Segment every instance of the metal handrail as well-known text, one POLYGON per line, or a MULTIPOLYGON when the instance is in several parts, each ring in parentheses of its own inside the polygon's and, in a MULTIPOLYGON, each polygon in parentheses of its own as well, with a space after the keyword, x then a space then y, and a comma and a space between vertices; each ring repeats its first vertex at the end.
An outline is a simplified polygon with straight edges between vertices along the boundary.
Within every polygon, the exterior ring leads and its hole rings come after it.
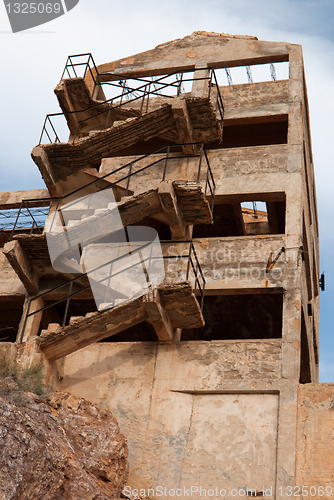
MULTIPOLYGON (((36 202, 40 203, 39 207, 46 206, 53 199, 49 198, 40 198, 38 199, 21 200, 20 206, 16 215, 15 221, 9 237, 9 242, 13 238, 15 231, 19 225, 21 228, 23 223, 19 223, 20 216, 23 214, 24 217, 29 217, 33 222, 31 227, 24 226, 24 229, 29 229, 31 235, 35 227, 41 235, 43 231, 44 223, 42 226, 35 218, 30 209, 33 208, 39 208, 36 206, 36 202), (24 213, 25 209, 28 213, 28 215, 24 213), (32 204, 32 206, 28 206, 32 204)), ((42 214, 45 215, 47 214, 42 214)))
MULTIPOLYGON (((62 197, 32 199, 22 200, 10 237, 12 239, 17 228, 17 223, 22 209, 30 204, 37 205, 37 202, 42 205, 54 201, 58 201, 54 214, 54 221, 57 211, 61 212, 60 202, 84 190, 90 189, 90 194, 83 196, 82 199, 91 197, 94 193, 94 188, 97 183, 109 177, 128 169, 128 173, 110 184, 102 188, 98 188, 98 192, 103 191, 117 185, 123 181, 127 181, 125 192, 126 197, 129 191, 130 179, 136 175, 154 166, 163 160, 165 162, 161 180, 165 181, 168 165, 168 161, 186 158, 199 158, 199 165, 197 173, 197 179, 199 182, 203 159, 206 164, 206 170, 204 195, 209 196, 208 191, 211 197, 211 213, 213 214, 215 190, 215 182, 207 154, 203 143, 190 143, 188 144, 175 144, 161 147, 154 151, 128 163, 127 164, 112 171, 62 197), (170 156, 171 149, 176 149, 186 145, 201 146, 199 154, 190 155, 170 156), (161 153, 166 150, 166 158, 160 158, 133 172, 133 165, 151 156, 161 153)), ((79 199, 75 199, 72 203, 68 204, 66 208, 76 204, 79 199)), ((32 216, 33 224, 31 231, 34 229, 34 220, 32 216)), ((36 227, 39 227, 36 222, 36 227)))
POLYGON ((70 67, 72 69, 76 78, 78 77, 77 73, 75 68, 79 66, 85 66, 84 71, 83 78, 85 80, 88 70, 94 82, 94 88, 98 84, 92 71, 92 68, 93 67, 95 71, 96 75, 99 75, 94 59, 91 53, 84 53, 80 54, 72 55, 68 56, 61 78, 62 81, 66 72, 69 78, 73 78, 72 77, 69 70, 70 67), (77 62, 73 63, 72 58, 81 58, 87 56, 88 60, 85 62, 79 63, 77 62), (93 66, 91 68, 91 61, 93 66))
MULTIPOLYGON (((65 283, 43 293, 29 299, 28 305, 25 316, 20 340, 22 343, 28 318, 58 304, 66 301, 65 309, 62 322, 62 326, 66 326, 70 299, 82 293, 105 281, 108 280, 108 285, 106 295, 107 297, 110 284, 110 279, 127 271, 134 267, 138 266, 139 263, 135 263, 120 271, 112 274, 112 264, 124 258, 124 255, 105 263, 65 283), (76 291, 72 292, 73 284, 80 279, 84 278, 106 266, 110 266, 109 274, 96 282, 76 291), (31 304, 35 301, 44 297, 67 286, 69 290, 66 296, 30 313, 31 304)), ((195 296, 197 291, 201 298, 200 303, 201 311, 203 312, 204 297, 205 291, 205 286, 206 282, 192 241, 178 241, 179 244, 189 244, 189 251, 187 255, 174 255, 162 256, 163 260, 174 259, 188 259, 185 280, 189 282, 190 274, 191 269, 194 276, 194 290, 195 296)), ((152 256, 152 250, 150 256, 143 259, 139 262, 143 265, 149 260, 148 270, 150 267, 152 259, 153 260, 162 258, 152 256)), ((163 244, 164 240, 160 242, 152 242, 146 243, 132 253, 139 252, 149 245, 158 244, 163 244)), ((148 274, 146 274, 148 286, 151 286, 148 274)))
MULTIPOLYGON (((206 163, 207 171, 205 179, 205 187, 204 192, 206 197, 209 188, 212 197, 211 204, 211 212, 213 215, 215 188, 215 184, 208 157, 205 151, 203 142, 201 145, 200 154, 176 156, 169 157, 171 147, 172 148, 178 148, 182 146, 189 145, 199 146, 201 143, 188 143, 190 144, 171 145, 160 148, 151 153, 134 160, 119 168, 89 183, 82 187, 77 189, 69 194, 58 199, 63 200, 70 197, 79 192, 91 187, 90 193, 79 199, 81 200, 88 199, 87 215, 89 215, 90 205, 90 200, 93 194, 109 189, 123 181, 127 180, 125 192, 125 196, 127 196, 129 191, 130 179, 136 175, 154 166, 165 159, 161 158, 135 171, 132 170, 134 164, 150 156, 167 149, 164 168, 162 177, 162 181, 164 181, 166 176, 168 160, 182 159, 187 158, 199 158, 199 165, 197 175, 197 180, 200 181, 200 175, 203 156, 206 163), (130 169, 127 174, 106 186, 94 192, 94 187, 97 183, 126 169, 130 169)), ((72 202, 66 205, 66 209, 78 203, 78 198, 72 202)), ((58 206, 54 214, 54 222, 57 211, 60 212, 63 208, 58 206)))
MULTIPOLYGON (((130 79, 144 84, 136 88, 125 87, 126 79, 121 75, 113 74, 113 76, 122 78, 119 83, 103 82, 106 84, 118 87, 123 90, 119 95, 79 111, 70 111, 48 114, 45 119, 39 141, 40 145, 45 133, 51 144, 52 142, 46 126, 49 122, 55 137, 54 143, 61 142, 51 118, 57 116, 69 116, 73 114, 78 114, 76 129, 72 141, 75 142, 78 133, 79 125, 95 118, 101 115, 108 114, 105 127, 107 127, 110 111, 115 110, 123 106, 136 101, 142 98, 142 102, 139 113, 143 113, 145 98, 146 100, 146 108, 145 113, 147 113, 150 95, 168 98, 173 98, 175 97, 167 94, 161 94, 161 91, 169 87, 175 87, 177 91, 176 95, 179 96, 184 82, 205 81, 209 81, 209 97, 210 99, 212 86, 216 87, 217 93, 216 104, 219 112, 221 121, 223 121, 224 110, 224 106, 214 68, 196 68, 196 72, 204 69, 209 71, 209 76, 194 78, 184 78, 178 79, 179 72, 163 75, 159 78, 153 81, 147 80, 143 78, 132 78, 130 79), (97 109, 97 113, 81 120, 82 113, 90 112, 97 109), (100 109, 107 104, 111 105, 119 99, 120 103, 115 105, 108 109, 100 109), (175 82, 165 82, 162 80, 175 76, 175 82), (131 96, 135 92, 140 94, 132 98, 124 101, 124 97, 131 96), (152 84, 161 86, 159 89, 155 88, 151 89, 152 84)), ((195 71, 182 71, 182 76, 186 73, 192 73, 195 71)))

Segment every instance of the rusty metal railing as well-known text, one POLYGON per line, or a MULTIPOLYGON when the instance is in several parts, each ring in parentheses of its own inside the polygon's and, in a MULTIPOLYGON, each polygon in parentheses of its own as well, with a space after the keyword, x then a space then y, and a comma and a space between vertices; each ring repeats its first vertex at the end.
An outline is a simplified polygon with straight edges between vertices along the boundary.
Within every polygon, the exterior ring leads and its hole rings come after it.
MULTIPOLYGON (((28 319, 33 316, 59 304, 64 303, 64 310, 62 320, 62 327, 68 323, 68 317, 70 300, 89 290, 93 292, 94 288, 106 282, 105 298, 108 297, 111 278, 122 275, 138 265, 138 263, 132 264, 120 271, 113 272, 113 264, 123 258, 122 256, 115 259, 108 261, 88 272, 80 275, 64 284, 60 285, 37 296, 30 298, 25 315, 20 340, 22 343, 28 319), (108 271, 102 279, 92 282, 88 285, 78 290, 73 291, 73 285, 77 284, 79 280, 89 277, 104 268, 108 268, 108 271), (48 295, 57 293, 61 293, 62 289, 67 289, 67 293, 64 293, 64 297, 58 300, 53 301, 38 309, 30 312, 32 304, 39 299, 48 300, 48 295)), ((186 269, 184 275, 184 281, 194 281, 194 294, 198 296, 201 310, 203 312, 205 288, 206 282, 192 241, 178 241, 179 246, 189 245, 186 255, 183 248, 180 255, 163 255, 163 261, 179 259, 183 260, 187 258, 186 265, 186 269)), ((147 281, 148 288, 152 288, 149 279, 150 273, 150 269, 153 264, 155 259, 160 259, 160 257, 155 257, 150 251, 150 255, 140 261, 144 268, 147 281)), ((136 250, 139 252, 148 246, 147 242, 136 250)), ((165 242, 152 243, 151 241, 150 245, 160 245, 165 242)), ((115 303, 110 302, 110 308, 114 307, 115 303)))
MULTIPOLYGON (((111 82, 103 82, 100 84, 110 85, 120 89, 120 93, 112 98, 85 109, 78 111, 48 114, 45 119, 39 141, 40 145, 46 137, 50 143, 62 142, 57 131, 54 122, 56 118, 63 117, 62 120, 71 115, 77 116, 76 129, 71 140, 74 144, 79 132, 80 126, 88 123, 92 120, 102 116, 106 118, 104 124, 104 128, 108 127, 110 112, 140 100, 139 113, 144 114, 148 113, 150 100, 152 96, 169 99, 178 96, 182 93, 182 87, 186 82, 207 81, 208 85, 208 97, 211 98, 212 88, 215 88, 217 93, 216 104, 221 121, 223 121, 224 111, 224 107, 215 71, 214 69, 202 68, 210 72, 208 76, 187 78, 187 75, 195 71, 185 71, 181 73, 177 72, 157 77, 154 81, 147 78, 131 78, 131 81, 138 82, 138 87, 131 86, 127 84, 128 80, 124 79, 122 75, 113 74, 114 77, 119 76, 120 80, 111 82), (82 118, 84 112, 94 113, 93 116, 82 118), (175 90, 174 95, 165 93, 167 89, 171 89, 175 90)), ((196 68, 196 72, 201 70, 201 68, 196 68)))

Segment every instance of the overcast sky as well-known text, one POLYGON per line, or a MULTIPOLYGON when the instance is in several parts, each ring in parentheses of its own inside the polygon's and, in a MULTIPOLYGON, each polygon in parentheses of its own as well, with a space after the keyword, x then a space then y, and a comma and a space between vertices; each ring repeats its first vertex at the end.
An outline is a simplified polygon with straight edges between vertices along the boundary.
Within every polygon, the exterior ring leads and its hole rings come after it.
POLYGON ((321 294, 320 353, 321 381, 334 382, 334 346, 332 309, 334 304, 332 249, 334 244, 332 208, 334 191, 334 175, 332 171, 332 158, 334 103, 334 64, 334 0, 174 0, 146 1, 80 0, 78 5, 68 13, 49 23, 25 32, 12 34, 4 5, 0 5, 1 78, 0 83, 1 108, 0 119, 0 191, 32 189, 44 187, 38 169, 29 156, 33 146, 37 144, 45 115, 59 110, 53 90, 60 78, 67 56, 71 54, 92 52, 97 65, 149 49, 160 43, 177 38, 181 38, 197 30, 221 32, 256 36, 263 40, 280 41, 303 44, 309 98, 314 161, 316 173, 321 246, 321 270, 326 272, 326 292, 321 294))

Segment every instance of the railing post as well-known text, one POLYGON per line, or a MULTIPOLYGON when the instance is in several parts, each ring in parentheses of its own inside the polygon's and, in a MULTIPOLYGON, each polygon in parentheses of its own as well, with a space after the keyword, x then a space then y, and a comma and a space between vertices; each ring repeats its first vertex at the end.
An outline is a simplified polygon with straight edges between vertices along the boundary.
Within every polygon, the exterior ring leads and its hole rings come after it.
POLYGON ((122 104, 124 92, 126 84, 126 80, 123 80, 123 84, 121 97, 119 106, 123 105, 122 104))
POLYGON ((210 71, 209 85, 209 89, 208 98, 210 99, 211 94, 212 80, 214 70, 213 67, 210 71))
MULTIPOLYGON (((29 214, 33 221, 33 225, 30 233, 31 235, 33 230, 34 225, 36 225, 37 229, 39 229, 38 226, 38 225, 35 220, 28 207, 28 205, 26 208, 29 214)), ((23 203, 25 203, 24 201, 23 199, 23 203)))
POLYGON ((107 113, 106 124, 105 122, 105 127, 106 129, 108 124, 110 113, 111 110, 109 109, 107 113))
POLYGON ((10 235, 10 240, 11 240, 14 234, 16 227, 16 225, 18 221, 21 211, 23 203, 24 203, 23 200, 22 200, 20 205, 18 213, 15 221, 14 226, 10 235))
POLYGON ((223 121, 224 109, 223 101, 222 100, 218 83, 216 75, 214 70, 212 70, 217 91, 217 105, 220 115, 222 121, 223 121))
POLYGON ((191 260, 191 256, 192 242, 190 242, 189 247, 188 260, 187 264, 186 279, 187 281, 189 278, 189 273, 191 260))
POLYGON ((133 163, 131 163, 129 168, 129 172, 128 176, 126 189, 125 196, 128 196, 129 185, 130 183, 130 178, 132 174, 132 169, 133 163))
POLYGON ((203 151, 204 147, 204 143, 201 144, 200 156, 198 172, 198 176, 197 179, 199 182, 200 178, 201 167, 203 151))
POLYGON ((89 197, 89 199, 87 207, 86 215, 87 217, 89 216, 89 212, 91 203, 91 199, 93 194, 93 190, 95 185, 95 180, 92 184, 91 191, 89 197))
POLYGON ((46 124, 46 120, 48 119, 48 115, 46 115, 43 126, 40 137, 39 142, 38 144, 40 145, 41 143, 45 128, 46 124))
POLYGON ((53 227, 56 216, 57 213, 59 209, 60 199, 60 197, 57 201, 57 205, 54 211, 54 215, 52 221, 50 229, 50 233, 51 232, 53 227))
POLYGON ((164 168, 163 177, 162 181, 165 181, 166 174, 167 168, 168 159, 170 150, 170 146, 167 146, 167 150, 165 162, 164 168))
POLYGON ((26 326, 29 312, 30 310, 31 303, 31 299, 29 299, 29 300, 26 313, 20 337, 20 342, 22 343, 26 326))
POLYGON ((179 82, 177 93, 177 97, 179 97, 181 93, 182 88, 183 72, 181 72, 181 76, 179 82))
POLYGON ((209 167, 207 163, 207 172, 206 177, 205 190, 204 195, 206 198, 207 192, 207 188, 209 181, 209 167))
POLYGON ((66 69, 68 74, 69 74, 69 73, 67 69, 67 65, 69 57, 68 57, 66 62, 65 65, 63 72, 61 76, 61 80, 63 79, 66 69))
POLYGON ((50 123, 52 129, 55 135, 55 142, 59 142, 59 143, 61 142, 55 129, 50 118, 50 115, 48 115, 48 119, 50 123))
POLYGON ((104 303, 107 303, 109 292, 111 278, 113 265, 113 262, 111 262, 110 267, 108 280, 107 285, 107 287, 104 299, 104 303))
POLYGON ((142 112, 145 99, 146 92, 147 88, 147 83, 144 88, 144 90, 141 106, 140 111, 140 115, 142 115, 142 112))
POLYGON ((84 73, 83 78, 84 79, 85 79, 87 72, 88 68, 89 70, 91 69, 90 66, 90 61, 91 55, 90 53, 86 64, 84 73))
POLYGON ((68 312, 70 299, 71 297, 72 289, 73 285, 73 281, 70 282, 68 297, 67 298, 64 315, 63 319, 63 323, 62 326, 65 326, 68 312))
POLYGON ((76 137, 79 125, 82 112, 82 109, 79 113, 79 116, 77 121, 76 126, 75 132, 73 137, 73 141, 72 143, 74 144, 76 137))
POLYGON ((150 250, 149 263, 147 271, 150 282, 151 281, 150 276, 150 270, 152 257, 153 243, 154 245, 153 241, 150 246, 150 250))
POLYGON ((194 293, 196 297, 197 282, 199 290, 200 288, 199 282, 197 274, 198 268, 198 261, 197 256, 194 249, 193 244, 192 245, 192 249, 194 253, 196 262, 196 265, 194 273, 195 275, 195 280, 194 293))
POLYGON ((147 114, 148 111, 148 107, 149 101, 150 91, 151 83, 149 83, 149 87, 147 95, 146 111, 147 114))

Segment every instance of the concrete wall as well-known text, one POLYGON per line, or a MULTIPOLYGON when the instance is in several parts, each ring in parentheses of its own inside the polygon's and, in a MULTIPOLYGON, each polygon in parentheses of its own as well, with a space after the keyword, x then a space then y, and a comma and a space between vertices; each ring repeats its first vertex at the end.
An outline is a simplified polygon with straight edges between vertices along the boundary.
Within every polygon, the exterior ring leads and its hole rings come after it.
POLYGON ((1 249, 0 250, 0 278, 1 282, 0 293, 0 298, 7 299, 15 299, 15 297, 21 298, 25 296, 26 291, 23 285, 17 276, 1 249))
POLYGON ((208 488, 254 488, 258 490, 275 485, 278 413, 278 390, 281 378, 281 340, 251 341, 182 342, 172 345, 165 345, 154 343, 100 343, 69 356, 57 363, 59 374, 63 377, 60 388, 106 406, 112 410, 128 440, 130 467, 131 471, 128 483, 133 488, 150 488, 162 485, 171 488, 196 485, 208 488))
POLYGON ((296 485, 306 487, 303 498, 333 498, 334 492, 334 470, 333 466, 334 456, 334 449, 333 445, 334 433, 334 384, 330 383, 312 383, 299 386, 298 423, 298 440, 296 474, 296 485))

